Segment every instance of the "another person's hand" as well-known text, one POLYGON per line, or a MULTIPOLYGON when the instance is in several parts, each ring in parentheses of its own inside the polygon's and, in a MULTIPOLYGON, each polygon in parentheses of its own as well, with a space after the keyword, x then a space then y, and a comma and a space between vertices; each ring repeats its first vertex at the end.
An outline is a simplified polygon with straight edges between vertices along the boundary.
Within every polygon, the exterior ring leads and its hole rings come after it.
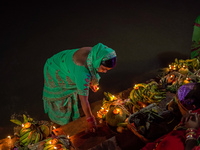
POLYGON ((98 86, 96 85, 92 85, 91 81, 89 84, 90 89, 94 92, 97 92, 98 90, 98 86))
POLYGON ((200 114, 195 113, 191 113, 191 111, 189 111, 189 112, 184 118, 183 116, 183 120, 182 120, 185 125, 186 128, 193 128, 198 129, 200 126, 200 114))
POLYGON ((88 126, 90 132, 95 132, 97 128, 97 124, 95 119, 94 116, 89 117, 87 118, 88 126))

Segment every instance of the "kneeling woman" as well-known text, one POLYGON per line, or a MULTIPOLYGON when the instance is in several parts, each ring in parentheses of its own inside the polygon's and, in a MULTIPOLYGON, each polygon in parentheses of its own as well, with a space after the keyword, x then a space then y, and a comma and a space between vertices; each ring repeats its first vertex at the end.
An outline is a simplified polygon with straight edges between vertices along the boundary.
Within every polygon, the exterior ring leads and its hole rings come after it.
POLYGON ((78 102, 77 95, 78 95, 81 102, 81 105, 84 112, 90 129, 96 128, 96 122, 94 117, 91 111, 89 101, 88 103, 89 89, 90 87, 93 92, 96 92, 97 90, 100 77, 97 72, 101 72, 105 73, 116 65, 116 54, 114 50, 100 43, 92 47, 84 47, 77 49, 65 50, 58 53, 53 56, 46 61, 44 68, 44 81, 43 98, 45 114, 46 112, 53 123, 54 122, 60 125, 64 125, 71 121, 75 120, 79 118, 78 102))

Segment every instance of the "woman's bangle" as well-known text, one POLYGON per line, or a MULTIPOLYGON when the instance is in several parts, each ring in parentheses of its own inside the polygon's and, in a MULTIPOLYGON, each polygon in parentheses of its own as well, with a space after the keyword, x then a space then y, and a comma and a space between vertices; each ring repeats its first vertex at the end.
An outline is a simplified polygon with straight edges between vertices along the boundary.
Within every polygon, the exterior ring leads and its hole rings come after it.
POLYGON ((195 136, 196 138, 196 132, 188 132, 187 134, 186 132, 186 137, 189 135, 195 136))
POLYGON ((193 128, 188 128, 186 131, 186 141, 184 142, 187 142, 189 140, 196 140, 197 142, 197 137, 196 132, 197 130, 193 128))
POLYGON ((89 122, 94 122, 94 117, 92 116, 90 117, 89 117, 86 119, 88 123, 89 122))
POLYGON ((191 132, 197 132, 197 129, 193 128, 188 128, 186 131, 186 133, 191 132))

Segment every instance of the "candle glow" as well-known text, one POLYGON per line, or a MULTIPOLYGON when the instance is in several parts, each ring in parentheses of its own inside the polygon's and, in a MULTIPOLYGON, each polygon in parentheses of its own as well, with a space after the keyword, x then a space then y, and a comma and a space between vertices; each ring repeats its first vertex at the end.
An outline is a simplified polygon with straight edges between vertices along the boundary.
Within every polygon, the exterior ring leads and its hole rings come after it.
POLYGON ((117 108, 113 110, 114 115, 115 114, 119 114, 120 110, 121 109, 117 108))
POLYGON ((8 139, 11 139, 11 136, 7 136, 8 139))
POLYGON ((145 108, 146 106, 147 105, 143 104, 142 107, 145 108))
POLYGON ((25 123, 24 126, 25 128, 29 128, 31 125, 31 123, 29 122, 25 123))
POLYGON ((110 97, 111 99, 112 100, 116 97, 113 95, 110 97))

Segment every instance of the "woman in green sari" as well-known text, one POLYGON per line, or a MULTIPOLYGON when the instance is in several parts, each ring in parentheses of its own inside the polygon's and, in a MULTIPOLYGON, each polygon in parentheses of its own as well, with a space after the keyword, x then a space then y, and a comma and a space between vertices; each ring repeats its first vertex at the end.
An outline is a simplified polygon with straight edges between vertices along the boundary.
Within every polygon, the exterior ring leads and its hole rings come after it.
POLYGON ((89 88, 94 92, 98 91, 97 90, 100 77, 97 72, 101 72, 105 73, 116 65, 116 54, 114 50, 106 46, 101 43, 99 43, 93 47, 84 47, 76 49, 66 50, 60 52, 56 54, 47 60, 44 67, 44 82, 43 97, 44 107, 45 113, 47 113, 52 122, 60 125, 64 125, 71 121, 75 120, 79 118, 78 100, 77 96, 78 94, 81 104, 82 108, 87 120, 89 129, 96 128, 96 122, 94 117, 92 114, 88 100, 89 92, 89 88))

